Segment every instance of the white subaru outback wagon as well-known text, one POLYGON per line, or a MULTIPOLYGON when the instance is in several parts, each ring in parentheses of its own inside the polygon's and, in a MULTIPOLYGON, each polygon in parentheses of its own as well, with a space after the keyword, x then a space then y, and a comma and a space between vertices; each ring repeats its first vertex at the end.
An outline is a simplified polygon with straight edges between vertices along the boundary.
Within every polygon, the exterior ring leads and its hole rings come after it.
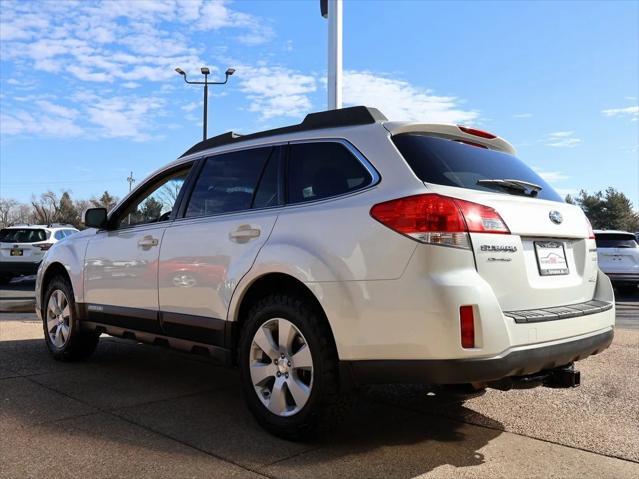
POLYGON ((581 381, 573 362, 605 350, 613 339, 615 312, 610 280, 598 270, 594 235, 581 209, 565 203, 554 189, 515 156, 511 144, 487 132, 459 126, 388 121, 379 111, 364 106, 310 114, 299 125, 243 136, 228 133, 201 142, 145 180, 108 215, 103 208, 85 212, 87 230, 51 247, 37 274, 37 313, 42 319, 46 344, 56 359, 73 360, 88 356, 95 348, 102 333, 209 355, 228 365, 238 365, 247 405, 263 427, 289 439, 311 434, 339 420, 348 393, 355 385, 375 383, 408 383, 454 385, 476 391, 536 386, 573 387, 581 381))

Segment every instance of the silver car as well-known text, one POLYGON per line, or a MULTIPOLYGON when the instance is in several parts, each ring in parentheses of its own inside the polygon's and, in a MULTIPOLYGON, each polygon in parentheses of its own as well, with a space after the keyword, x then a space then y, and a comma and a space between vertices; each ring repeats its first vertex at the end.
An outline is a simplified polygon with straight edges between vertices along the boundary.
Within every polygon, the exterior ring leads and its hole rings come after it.
POLYGON ((486 387, 506 389, 536 386, 575 387, 581 378, 573 363, 605 349, 613 339, 615 310, 610 280, 598 270, 594 235, 581 209, 566 203, 544 180, 516 157, 512 145, 491 133, 462 126, 389 121, 376 109, 355 107, 311 114, 299 125, 243 136, 229 133, 201 142, 145 180, 108 215, 104 209, 87 210, 84 223, 91 228, 51 248, 37 274, 37 313, 42 317, 46 343, 55 358, 69 360, 88 356, 103 333, 205 354, 225 364, 239 367, 245 399, 258 421, 269 430, 288 439, 306 436, 340 422, 350 390, 358 384, 400 382, 455 386, 476 395, 486 387))

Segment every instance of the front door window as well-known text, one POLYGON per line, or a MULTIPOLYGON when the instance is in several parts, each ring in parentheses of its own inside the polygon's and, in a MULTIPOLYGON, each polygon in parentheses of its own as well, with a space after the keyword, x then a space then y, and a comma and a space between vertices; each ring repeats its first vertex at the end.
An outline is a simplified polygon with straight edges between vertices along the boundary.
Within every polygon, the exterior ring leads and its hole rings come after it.
POLYGON ((116 227, 120 228, 150 223, 165 221, 169 218, 177 199, 179 193, 189 173, 190 167, 179 170, 168 176, 163 177, 160 181, 152 185, 148 189, 129 204, 118 218, 116 227))

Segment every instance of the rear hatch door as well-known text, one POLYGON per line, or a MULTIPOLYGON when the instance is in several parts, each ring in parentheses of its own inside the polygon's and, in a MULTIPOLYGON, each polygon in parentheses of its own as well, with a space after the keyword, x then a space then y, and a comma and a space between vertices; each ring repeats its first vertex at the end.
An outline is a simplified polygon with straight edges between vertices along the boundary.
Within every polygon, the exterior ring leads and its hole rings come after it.
POLYGON ((589 239, 590 229, 584 214, 579 207, 565 203, 560 195, 532 169, 512 154, 469 143, 468 137, 443 138, 426 133, 410 132, 393 136, 393 141, 415 174, 433 192, 492 207, 502 217, 511 234, 471 233, 471 239, 478 273, 491 285, 503 311, 510 311, 561 306, 588 301, 593 298, 597 275, 597 257, 594 239, 589 239), (521 184, 499 184, 500 180, 517 180, 521 184), (532 185, 523 189, 522 184, 532 185))
POLYGON ((597 250, 601 269, 606 273, 629 274, 639 274, 639 245, 636 241, 634 235, 627 233, 616 233, 596 232, 597 250))
POLYGON ((563 203, 508 195, 429 185, 433 189, 440 193, 492 207, 502 218, 510 230, 510 234, 471 233, 471 240, 478 272, 490 285, 504 311, 510 311, 561 306, 588 301, 593 298, 597 275, 597 256, 594 241, 588 238, 589 230, 584 214, 579 207, 563 203), (555 218, 559 223, 554 222, 551 217, 555 218))

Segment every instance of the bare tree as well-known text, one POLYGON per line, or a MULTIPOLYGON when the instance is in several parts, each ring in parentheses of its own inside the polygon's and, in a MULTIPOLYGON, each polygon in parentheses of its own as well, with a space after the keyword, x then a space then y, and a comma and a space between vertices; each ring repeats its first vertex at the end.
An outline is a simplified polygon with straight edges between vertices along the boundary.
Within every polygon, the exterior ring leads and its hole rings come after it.
POLYGON ((6 199, 0 198, 0 226, 6 226, 10 225, 12 218, 15 214, 19 203, 12 199, 6 199))
POLYGON ((54 222, 59 212, 59 201, 57 195, 50 190, 41 194, 39 199, 33 198, 31 202, 34 210, 34 219, 36 223, 43 224, 49 224, 54 222))

